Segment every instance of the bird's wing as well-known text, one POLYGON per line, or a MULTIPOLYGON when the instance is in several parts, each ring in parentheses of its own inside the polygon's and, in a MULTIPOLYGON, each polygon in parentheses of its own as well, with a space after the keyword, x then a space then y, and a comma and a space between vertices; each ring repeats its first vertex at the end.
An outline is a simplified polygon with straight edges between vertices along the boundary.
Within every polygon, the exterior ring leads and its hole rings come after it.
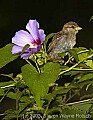
POLYGON ((62 36, 63 32, 61 31, 59 32, 57 32, 54 36, 51 43, 49 44, 47 52, 48 53, 52 50, 56 43, 61 39, 62 39, 62 36))

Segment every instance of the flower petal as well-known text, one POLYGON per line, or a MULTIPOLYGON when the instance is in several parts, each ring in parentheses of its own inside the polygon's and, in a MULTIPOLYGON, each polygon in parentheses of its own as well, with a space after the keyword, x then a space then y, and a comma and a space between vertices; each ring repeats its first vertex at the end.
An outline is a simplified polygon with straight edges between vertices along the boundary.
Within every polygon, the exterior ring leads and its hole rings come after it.
POLYGON ((21 58, 26 59, 28 59, 32 53, 32 51, 30 51, 30 52, 22 54, 21 57, 21 58))
POLYGON ((30 33, 33 37, 34 39, 35 40, 39 38, 39 31, 38 33, 39 23, 35 20, 29 20, 29 21, 26 26, 26 28, 30 33))
POLYGON ((32 46, 34 45, 30 42, 33 42, 34 38, 27 32, 23 30, 19 30, 21 31, 16 32, 15 36, 12 38, 12 43, 16 44, 16 45, 24 47, 26 44, 32 45, 32 46))
POLYGON ((22 52, 23 47, 17 46, 15 44, 12 48, 12 54, 14 54, 22 52))
POLYGON ((40 44, 37 48, 33 48, 31 49, 32 53, 36 53, 41 49, 41 45, 40 44))
POLYGON ((28 59, 29 58, 31 54, 36 53, 41 49, 42 45, 43 41, 44 43, 45 37, 44 30, 40 29, 39 28, 39 23, 35 20, 29 20, 29 21, 26 26, 26 28, 29 32, 22 30, 18 31, 12 39, 12 43, 13 43, 15 44, 12 49, 12 54, 19 53, 20 53, 25 45, 28 44, 31 46, 25 50, 25 51, 21 56, 21 58, 26 59, 28 59))
POLYGON ((45 36, 44 31, 43 29, 39 29, 39 37, 42 45, 43 41, 44 43, 45 38, 46 34, 45 36))

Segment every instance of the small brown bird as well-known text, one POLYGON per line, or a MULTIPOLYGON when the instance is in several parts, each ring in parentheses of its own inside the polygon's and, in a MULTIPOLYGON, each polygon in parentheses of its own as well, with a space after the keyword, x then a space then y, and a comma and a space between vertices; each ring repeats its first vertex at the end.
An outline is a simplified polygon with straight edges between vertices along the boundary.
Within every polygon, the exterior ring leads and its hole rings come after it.
POLYGON ((72 21, 67 23, 63 26, 63 29, 55 34, 53 38, 51 43, 49 44, 48 51, 47 52, 50 59, 52 59, 56 60, 61 59, 58 55, 58 53, 61 53, 73 48, 73 47, 76 43, 76 34, 79 32, 77 31, 83 29, 77 25, 78 24, 72 21))

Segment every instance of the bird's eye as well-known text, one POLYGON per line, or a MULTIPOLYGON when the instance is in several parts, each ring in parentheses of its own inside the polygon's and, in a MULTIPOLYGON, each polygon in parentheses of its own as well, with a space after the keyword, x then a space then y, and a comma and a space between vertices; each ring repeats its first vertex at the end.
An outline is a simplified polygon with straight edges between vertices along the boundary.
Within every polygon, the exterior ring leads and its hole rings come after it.
POLYGON ((75 26, 74 25, 71 26, 74 30, 75 26))

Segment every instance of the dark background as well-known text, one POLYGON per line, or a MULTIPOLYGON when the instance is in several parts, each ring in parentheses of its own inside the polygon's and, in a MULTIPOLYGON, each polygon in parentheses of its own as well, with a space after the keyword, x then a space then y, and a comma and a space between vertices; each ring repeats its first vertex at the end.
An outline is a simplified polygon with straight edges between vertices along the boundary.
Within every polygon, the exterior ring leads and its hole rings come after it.
POLYGON ((11 42, 12 37, 14 36, 15 32, 21 29, 25 29, 25 27, 29 19, 38 19, 36 20, 40 23, 41 29, 42 27, 45 31, 46 35, 47 35, 52 32, 56 32, 62 29, 63 24, 69 21, 74 21, 78 23, 83 29, 79 33, 77 36, 77 45, 75 46, 92 47, 93 47, 93 21, 89 22, 90 17, 93 15, 93 0, 0 0, 0 47, 2 47, 8 43, 11 42))
MULTIPOLYGON (((11 42, 12 37, 13 37, 18 30, 23 29, 25 30, 26 25, 30 18, 31 19, 35 19, 40 23, 41 29, 42 27, 45 31, 46 35, 50 34, 48 33, 56 32, 62 29, 63 24, 69 21, 74 21, 78 23, 83 29, 78 33, 77 38, 77 42, 76 46, 80 46, 89 48, 93 48, 93 21, 89 22, 90 19, 93 14, 93 0, 0 0, 0 47, 2 47, 11 42)), ((23 64, 24 64, 23 60, 19 60, 16 62, 15 60, 13 65, 9 64, 11 65, 8 67, 7 66, 1 70, 2 72, 7 71, 14 71, 18 72, 22 65, 23 64)), ((4 111, 6 109, 11 108, 10 103, 13 105, 15 103, 9 101, 9 99, 4 99, 0 106, 1 107, 0 111, 4 111)))

